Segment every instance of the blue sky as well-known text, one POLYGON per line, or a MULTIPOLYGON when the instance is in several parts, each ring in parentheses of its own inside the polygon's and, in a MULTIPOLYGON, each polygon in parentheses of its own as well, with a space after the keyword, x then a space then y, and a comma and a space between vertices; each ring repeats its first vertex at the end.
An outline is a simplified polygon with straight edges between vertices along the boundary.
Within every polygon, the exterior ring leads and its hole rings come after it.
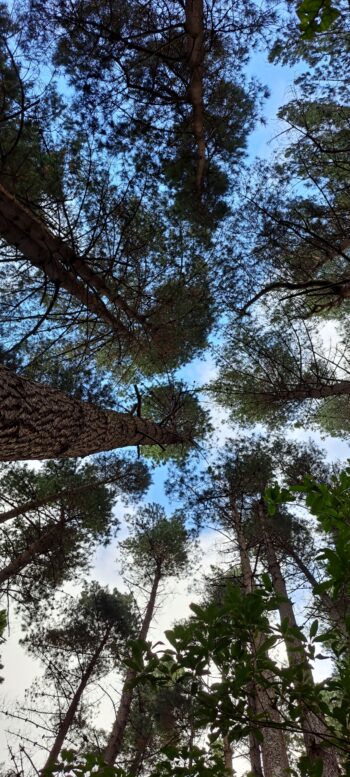
MULTIPOLYGON (((249 158, 267 158, 282 140, 278 136, 283 130, 283 123, 276 118, 277 109, 292 97, 291 85, 294 77, 300 69, 289 69, 267 63, 265 55, 258 53, 253 56, 248 68, 248 74, 256 76, 270 88, 271 96, 266 102, 264 112, 266 124, 258 126, 252 134, 248 143, 249 158)), ((19 688, 26 687, 39 670, 37 664, 26 656, 18 644, 19 630, 15 623, 11 628, 11 636, 2 652, 6 681, 2 687, 4 703, 4 707, 12 707, 19 688)), ((174 621, 188 614, 190 601, 195 597, 193 589, 195 581, 199 579, 200 573, 198 569, 194 576, 171 584, 168 601, 159 611, 152 627, 151 637, 155 640, 161 638, 165 628, 169 628, 174 621)), ((106 549, 100 549, 96 554, 91 575, 105 585, 123 585, 116 559, 118 550, 116 541, 106 549)), ((350 453, 348 443, 334 438, 321 439, 321 435, 300 429, 293 429, 288 432, 293 438, 303 441, 311 437, 326 449, 329 460, 337 458, 346 459, 350 453)), ((215 375, 215 367, 212 355, 208 354, 200 359, 196 359, 180 373, 191 385, 200 386, 215 375)), ((153 483, 147 496, 147 501, 156 501, 161 503, 168 512, 173 508, 171 501, 164 495, 164 480, 166 476, 166 467, 162 466, 153 472, 153 483)), ((219 540, 218 535, 211 531, 206 531, 201 539, 202 559, 202 571, 218 560, 219 540)), ((226 412, 222 408, 212 407, 212 414, 215 431, 216 446, 222 444, 227 437, 233 437, 232 427, 228 423, 226 412)), ((108 726, 112 719, 112 711, 108 702, 103 702, 100 720, 102 725, 108 726)), ((122 539, 126 532, 123 509, 119 504, 117 510, 122 523, 119 539, 122 539)), ((5 756, 6 748, 6 735, 2 734, 0 750, 5 756)), ((211 451, 216 448, 211 440, 211 451)), ((11 724, 10 728, 17 727, 11 724)))

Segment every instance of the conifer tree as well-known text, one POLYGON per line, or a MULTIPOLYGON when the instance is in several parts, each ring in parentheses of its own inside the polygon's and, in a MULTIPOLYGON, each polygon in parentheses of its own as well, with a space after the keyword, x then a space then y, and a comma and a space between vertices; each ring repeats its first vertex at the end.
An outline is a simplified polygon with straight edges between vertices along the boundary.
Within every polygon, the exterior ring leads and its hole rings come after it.
POLYGON ((137 632, 137 621, 131 596, 119 593, 115 588, 112 593, 95 582, 85 586, 79 598, 72 602, 70 598, 62 605, 56 617, 56 624, 36 621, 22 642, 30 653, 41 658, 45 666, 45 683, 54 683, 59 687, 61 697, 66 695, 67 701, 63 708, 57 711, 56 731, 42 774, 49 774, 56 763, 66 737, 72 727, 84 693, 89 685, 120 665, 125 652, 127 640, 137 632))
MULTIPOLYGON (((143 643, 147 638, 149 629, 155 610, 159 586, 162 581, 172 577, 177 577, 184 573, 189 563, 190 537, 184 523, 184 516, 175 513, 169 520, 160 506, 154 504, 148 506, 137 512, 135 517, 131 519, 132 534, 124 541, 123 547, 128 557, 128 565, 135 570, 135 577, 140 584, 150 586, 150 590, 138 637, 143 643)), ((116 718, 107 745, 104 756, 105 763, 112 766, 121 751, 125 731, 129 720, 133 694, 133 682, 137 676, 137 672, 132 663, 126 673, 116 718)))
POLYGON ((118 496, 131 500, 139 497, 148 486, 149 478, 146 468, 139 462, 129 462, 110 457, 91 464, 80 465, 75 461, 55 461, 46 463, 40 470, 34 470, 25 465, 11 465, 3 467, 1 479, 1 496, 3 504, 12 505, 10 510, 2 514, 2 529, 0 543, 2 562, 0 578, 2 592, 19 599, 29 607, 52 595, 52 589, 76 576, 88 567, 94 548, 99 544, 108 544, 118 531, 119 522, 113 513, 113 507, 118 496), (23 500, 30 495, 32 499, 23 504, 23 500))
POLYGON ((345 435, 348 431, 347 409, 350 391, 349 368, 347 355, 348 343, 347 326, 340 330, 339 340, 330 350, 321 340, 314 325, 304 323, 300 326, 283 315, 264 328, 255 321, 231 331, 218 359, 220 368, 219 377, 209 386, 213 396, 231 411, 233 418, 250 425, 260 421, 277 430, 287 422, 293 421, 299 424, 305 418, 312 424, 321 425, 333 432, 342 430, 345 435))
MULTIPOLYGON (((206 481, 199 483, 194 480, 188 501, 193 516, 197 516, 202 523, 207 520, 218 525, 226 534, 232 531, 237 544, 242 571, 243 586, 246 592, 253 590, 255 582, 250 563, 248 549, 257 546, 264 555, 277 599, 282 629, 284 624, 286 629, 284 635, 291 667, 296 669, 294 680, 301 689, 304 683, 313 687, 313 679, 307 655, 303 646, 303 637, 298 626, 275 548, 279 547, 283 561, 288 560, 288 547, 293 547, 292 560, 297 559, 304 574, 311 562, 303 554, 302 547, 306 546, 311 554, 312 543, 309 532, 299 521, 281 517, 279 522, 267 520, 263 497, 266 488, 279 476, 285 483, 298 482, 307 475, 316 474, 324 478, 327 473, 322 461, 322 453, 313 447, 303 447, 277 439, 273 443, 262 438, 254 441, 241 440, 235 443, 235 451, 229 444, 220 462, 210 469, 206 481), (288 524, 292 531, 292 537, 284 544, 288 524)), ((331 747, 326 744, 330 736, 323 714, 303 706, 302 694, 299 700, 301 724, 303 731, 306 751, 311 761, 322 760, 325 774, 338 774, 337 759, 331 747)), ((324 600, 330 616, 336 624, 342 622, 342 632, 347 631, 341 602, 333 603, 327 593, 324 600)), ((265 700, 259 703, 260 688, 256 687, 256 710, 263 709, 268 716, 269 706, 265 700)), ((274 745, 263 750, 264 763, 268 764, 274 745)), ((272 758, 269 769, 278 764, 277 753, 283 754, 283 746, 272 758)), ((255 638, 255 651, 259 650, 262 635, 255 638)), ((180 492, 188 493, 188 484, 184 490, 180 481, 180 492)), ((288 769, 288 761, 284 760, 281 768, 288 769)), ((272 721, 276 714, 272 700, 272 721)), ((308 583, 313 577, 312 572, 307 575, 308 583)), ((273 693, 271 688, 266 694, 273 693)))

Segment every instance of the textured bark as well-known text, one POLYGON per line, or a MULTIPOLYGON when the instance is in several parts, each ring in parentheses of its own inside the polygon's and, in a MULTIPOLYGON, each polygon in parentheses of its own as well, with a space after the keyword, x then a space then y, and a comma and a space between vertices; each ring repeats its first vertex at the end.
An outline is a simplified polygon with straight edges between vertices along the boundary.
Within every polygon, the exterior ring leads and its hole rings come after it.
POLYGON ((0 584, 2 584, 16 575, 30 563, 38 555, 46 551, 54 539, 62 530, 62 524, 57 524, 44 532, 43 532, 40 537, 29 545, 28 548, 11 561, 7 566, 0 570, 0 584))
POLYGON ((111 629, 110 627, 106 632, 104 636, 92 657, 85 671, 82 676, 82 678, 65 715, 61 723, 56 737, 42 772, 43 776, 55 765, 58 758, 68 731, 72 724, 84 691, 96 667, 98 660, 106 645, 111 629))
POLYGON ((189 98, 192 108, 192 130, 196 141, 197 149, 196 189, 200 196, 203 188, 206 160, 206 147, 204 123, 203 78, 204 38, 203 0, 185 0, 185 27, 187 35, 187 59, 190 71, 189 98))
MULTIPOLYGON (((284 733, 279 727, 282 721, 271 694, 271 690, 257 684, 251 694, 251 703, 255 712, 259 714, 263 714, 266 721, 271 721, 272 725, 264 727, 261 749, 265 777, 286 777, 290 768, 289 763, 284 733)), ((249 557, 248 548, 240 517, 233 500, 231 500, 231 512, 239 549, 243 588, 247 594, 254 590, 254 580, 249 557)), ((255 775, 261 773, 261 762, 259 756, 259 748, 252 731, 250 742, 251 753, 255 762, 250 765, 255 775)), ((258 634, 253 641, 252 649, 257 650, 264 640, 264 634, 258 634)), ((270 678, 266 676, 267 681, 270 678)))
POLYGON ((120 336, 130 341, 131 336, 128 329, 118 318, 118 310, 122 310, 129 318, 140 321, 142 319, 127 304, 119 295, 110 289, 101 276, 94 272, 82 258, 78 256, 70 245, 54 235, 44 223, 26 207, 22 204, 0 184, 0 234, 7 243, 15 247, 34 265, 44 272, 45 276, 55 283, 63 288, 86 307, 120 336), (112 309, 107 308, 102 297, 107 298, 112 305, 112 309))
POLYGON ((103 410, 96 406, 67 396, 62 392, 19 376, 0 364, 0 460, 7 461, 69 457, 83 457, 94 453, 131 445, 154 444, 164 445, 185 442, 184 438, 173 430, 145 419, 111 411, 103 410))
MULTIPOLYGON (((113 766, 117 757, 121 750, 126 727, 128 723, 133 695, 133 688, 130 687, 130 683, 137 677, 137 670, 129 668, 126 675, 121 694, 120 702, 115 721, 112 730, 104 755, 104 761, 109 766, 113 766)), ((142 625, 139 635, 139 639, 146 640, 150 624, 153 616, 158 588, 161 577, 161 571, 158 567, 155 574, 150 595, 142 625)))
MULTIPOLYGON (((306 705, 301 704, 301 715, 305 748, 310 760, 321 760, 323 764, 322 777, 339 777, 339 768, 336 755, 333 749, 324 745, 329 736, 328 730, 321 712, 317 714, 308 710, 306 705)), ((278 606, 281 622, 286 621, 290 628, 297 629, 298 625, 295 616, 293 606, 288 596, 286 586, 276 554, 273 542, 268 531, 265 514, 265 508, 262 503, 259 507, 259 516, 268 568, 275 592, 281 599, 278 606)), ((286 646, 289 664, 296 667, 302 666, 304 680, 309 686, 313 684, 312 672, 301 640, 294 634, 286 639, 286 646)))
POLYGON ((290 768, 285 738, 284 731, 277 727, 282 725, 282 720, 277 708, 274 705, 274 701, 272 689, 266 689, 258 685, 256 694, 257 700, 257 710, 258 714, 263 714, 266 721, 271 721, 272 726, 266 725, 263 729, 263 740, 261 747, 264 775, 270 777, 288 777, 290 768), (275 723, 276 728, 272 727, 275 723))

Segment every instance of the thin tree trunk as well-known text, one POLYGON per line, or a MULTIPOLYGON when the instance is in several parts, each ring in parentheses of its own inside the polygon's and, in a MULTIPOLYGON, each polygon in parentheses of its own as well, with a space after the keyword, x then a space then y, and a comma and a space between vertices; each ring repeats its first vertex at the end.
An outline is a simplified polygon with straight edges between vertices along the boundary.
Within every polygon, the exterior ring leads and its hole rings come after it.
MULTIPOLYGON (((281 281, 272 282, 264 287, 246 303, 240 312, 243 314, 264 295, 276 290, 289 290, 302 291, 304 295, 310 294, 311 295, 324 290, 324 297, 328 294, 334 294, 334 299, 332 307, 338 305, 340 301, 350 297, 350 284, 348 276, 341 277, 337 280, 333 280, 316 279, 298 283, 297 282, 281 281)), ((340 251, 344 253, 349 246, 349 241, 347 240, 340 245, 340 251)), ((339 255, 338 251, 333 252, 333 256, 339 255)), ((330 258, 325 256, 325 261, 330 258)))
POLYGON ((184 438, 173 430, 143 418, 109 410, 103 410, 92 404, 72 398, 62 392, 25 378, 0 365, 0 461, 70 457, 83 457, 93 453, 131 445, 164 445, 183 442, 184 438))
POLYGON ((132 777, 137 777, 141 769, 145 756, 145 755, 150 738, 149 736, 140 736, 137 745, 135 754, 130 766, 127 770, 128 775, 132 777))
MULTIPOLYGON (((307 709, 301 700, 301 721, 304 729, 303 733, 306 752, 311 760, 321 760, 323 764, 323 770, 322 777, 339 777, 339 768, 335 752, 331 747, 324 746, 329 738, 329 733, 322 713, 315 714, 307 709)), ((259 506, 259 516, 269 573, 271 577, 275 593, 281 598, 278 605, 281 623, 286 621, 291 629, 299 629, 295 616, 293 606, 288 596, 286 586, 276 554, 273 542, 270 536, 266 522, 265 507, 262 502, 259 506)), ((293 632, 293 636, 289 636, 286 640, 286 648, 290 667, 302 667, 303 681, 311 686, 314 682, 311 669, 301 640, 293 632)))
POLYGON ((107 642, 111 630, 111 626, 106 632, 103 638, 91 659, 84 673, 77 689, 74 695, 66 713, 60 725, 56 738, 44 767, 42 771, 43 775, 56 764, 58 758, 68 731, 72 724, 80 702, 83 693, 95 669, 98 660, 107 642))
POLYGON ((260 747, 256 737, 253 732, 250 732, 249 737, 249 757, 251 769, 250 770, 252 777, 264 777, 263 775, 261 755, 260 747))
POLYGON ((233 752, 228 736, 224 734, 223 738, 224 758, 224 762, 225 768, 231 776, 234 773, 233 768, 233 752))
MULTIPOLYGON (((228 734, 226 733, 222 735, 223 750, 224 760, 224 764, 225 768, 231 776, 234 774, 233 765, 233 751, 228 734)), ((223 683, 227 678, 227 674, 223 668, 221 671, 221 679, 223 683)), ((192 741, 192 747, 193 745, 193 739, 192 741)))
POLYGON ((24 256, 34 265, 43 271, 46 277, 63 288, 109 326, 118 335, 129 341, 133 338, 128 329, 118 318, 118 309, 125 313, 130 320, 144 321, 117 293, 111 290, 100 275, 94 272, 84 260, 78 256, 70 245, 54 235, 44 223, 0 184, 0 234, 7 243, 19 249, 24 256), (111 311, 103 302, 103 297, 108 299, 115 309, 111 311))
POLYGON ((206 161, 206 147, 204 123, 203 78, 204 39, 203 0, 186 0, 185 5, 185 27, 187 35, 187 58, 190 71, 189 98, 192 108, 192 129, 197 145, 197 156, 196 187, 199 197, 202 193, 206 161))
POLYGON ((309 399, 321 399, 340 396, 350 396, 350 381, 346 380, 339 380, 326 384, 321 384, 303 383, 290 388, 279 389, 278 393, 258 391, 257 401, 260 395, 264 400, 272 403, 284 401, 303 401, 309 399))
POLYGON ((18 517, 26 513, 51 504, 58 501, 79 495, 88 491, 90 492, 99 487, 105 485, 110 485, 118 481, 118 477, 109 477, 104 479, 94 481, 74 487, 65 490, 65 489, 30 500, 0 514, 0 525, 11 519, 18 517))
MULTIPOLYGON (((271 690, 258 684, 252 689, 251 698, 255 712, 263 715, 266 721, 271 721, 272 725, 264 727, 261 748, 265 777, 286 777, 290 768, 284 732, 279 726, 281 725, 281 718, 271 695, 271 690)), ((249 556, 247 543, 241 522, 241 518, 236 508, 235 501, 231 500, 231 512, 238 543, 242 573, 243 588, 247 595, 254 589, 254 581, 249 556)), ((258 756, 259 752, 258 742, 254 742, 254 733, 252 732, 250 740, 251 753, 254 759, 251 768, 254 773, 261 773, 261 762, 258 756)), ((253 638, 253 649, 257 651, 264 640, 264 634, 259 634, 253 638)), ((269 680, 267 673, 265 678, 269 680)))
MULTIPOLYGON (((104 755, 104 761, 109 766, 113 766, 117 757, 121 750, 125 731, 129 718, 133 694, 133 689, 130 685, 137 675, 137 670, 130 668, 127 671, 121 694, 121 697, 116 717, 112 730, 104 755)), ((139 635, 139 639, 144 640, 146 639, 154 611, 158 588, 161 577, 161 571, 158 567, 155 574, 150 595, 142 625, 139 635)))
POLYGON ((31 543, 27 549, 20 554, 5 567, 0 572, 0 584, 2 584, 16 575, 29 564, 30 564, 34 557, 47 550, 48 547, 57 535, 62 531, 62 524, 56 524, 41 535, 38 539, 31 543))

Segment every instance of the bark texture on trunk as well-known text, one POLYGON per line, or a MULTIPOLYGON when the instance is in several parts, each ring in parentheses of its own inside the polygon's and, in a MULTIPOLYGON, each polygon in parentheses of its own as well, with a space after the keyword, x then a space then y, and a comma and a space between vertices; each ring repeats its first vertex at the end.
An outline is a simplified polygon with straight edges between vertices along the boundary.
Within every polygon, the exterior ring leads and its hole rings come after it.
POLYGON ((45 459, 65 457, 83 457, 96 452, 106 451, 120 447, 147 444, 167 445, 185 441, 178 433, 164 426, 160 426, 149 420, 109 410, 104 410, 94 405, 70 397, 62 392, 22 377, 0 364, 0 461, 11 461, 33 459, 45 459))
MULTIPOLYGON (((265 725, 263 729, 263 741, 261 745, 261 751, 265 777, 287 777, 290 768, 285 738, 283 730, 277 727, 282 723, 280 715, 271 695, 271 690, 257 684, 252 690, 250 702, 255 713, 262 714, 267 722, 271 720, 272 726, 265 725)), ((254 590, 254 582, 246 540, 239 513, 233 500, 231 500, 231 512, 239 549, 243 588, 247 594, 254 590)), ((250 739, 250 753, 252 758, 251 769, 254 774, 261 774, 262 770, 261 766, 260 749, 252 733, 250 739)), ((264 634, 258 634, 254 637, 252 646, 253 650, 258 650, 264 639, 264 634)), ((269 680, 267 674, 265 679, 269 680)))
MULTIPOLYGON (((137 674, 136 670, 129 668, 126 675, 122 690, 120 702, 115 720, 104 755, 104 761, 109 766, 113 766, 117 757, 121 750, 126 727, 128 723, 133 695, 133 688, 130 687, 130 683, 136 678, 137 674)), ((146 640, 150 624, 153 616, 156 600, 158 588, 161 577, 161 570, 157 568, 154 578, 150 595, 142 625, 139 635, 139 639, 146 640)))
POLYGON ((2 584, 16 575, 30 563, 34 557, 46 551, 53 540, 62 530, 62 524, 57 524, 46 531, 44 531, 40 537, 29 545, 28 548, 16 557, 0 571, 0 584, 2 584))
POLYGON ((59 727, 57 735, 45 764, 42 770, 43 777, 55 765, 70 727, 72 724, 84 691, 94 671, 99 658, 104 649, 112 628, 108 628, 103 638, 92 657, 85 671, 82 676, 82 678, 65 715, 59 727))
POLYGON ((204 44, 204 25, 203 0, 185 0, 185 26, 187 37, 187 59, 190 71, 190 81, 188 93, 190 102, 192 107, 192 130, 196 141, 197 151, 196 188, 199 195, 202 193, 205 171, 206 161, 206 147, 204 123, 203 78, 204 44))
POLYGON ((266 689, 259 685, 256 690, 257 704, 257 713, 263 715, 266 721, 271 721, 272 726, 267 725, 262 728, 263 737, 263 741, 261 745, 263 769, 265 777, 288 777, 290 768, 285 738, 283 730, 277 727, 282 725, 281 717, 277 709, 274 705, 274 700, 271 689, 266 689), (275 723, 276 728, 272 727, 275 723))
POLYGON ((130 319, 140 321, 142 317, 138 316, 119 295, 111 290, 101 276, 91 269, 84 259, 78 256, 71 246, 53 233, 39 218, 20 202, 0 184, 0 234, 6 242, 16 248, 34 265, 44 272, 46 277, 63 288, 109 326, 118 335, 130 340, 129 329, 118 319, 118 310, 125 312, 130 319), (103 297, 108 299, 113 309, 108 308, 104 302, 103 297))
MULTIPOLYGON (((317 715, 311 711, 301 701, 301 711, 302 725, 304 729, 303 735, 306 752, 311 760, 321 760, 323 764, 323 777, 339 777, 339 767, 335 751, 326 745, 329 735, 323 715, 320 711, 317 715)), ((279 562, 276 554, 274 545, 268 530, 265 512, 265 507, 262 503, 259 507, 259 517, 269 573, 271 577, 275 593, 283 599, 278 605, 281 623, 285 620, 292 629, 298 628, 293 606, 289 598, 279 562)), ((303 681, 311 685, 313 684, 313 675, 301 640, 294 634, 286 640, 286 649, 290 666, 302 667, 303 681)))

